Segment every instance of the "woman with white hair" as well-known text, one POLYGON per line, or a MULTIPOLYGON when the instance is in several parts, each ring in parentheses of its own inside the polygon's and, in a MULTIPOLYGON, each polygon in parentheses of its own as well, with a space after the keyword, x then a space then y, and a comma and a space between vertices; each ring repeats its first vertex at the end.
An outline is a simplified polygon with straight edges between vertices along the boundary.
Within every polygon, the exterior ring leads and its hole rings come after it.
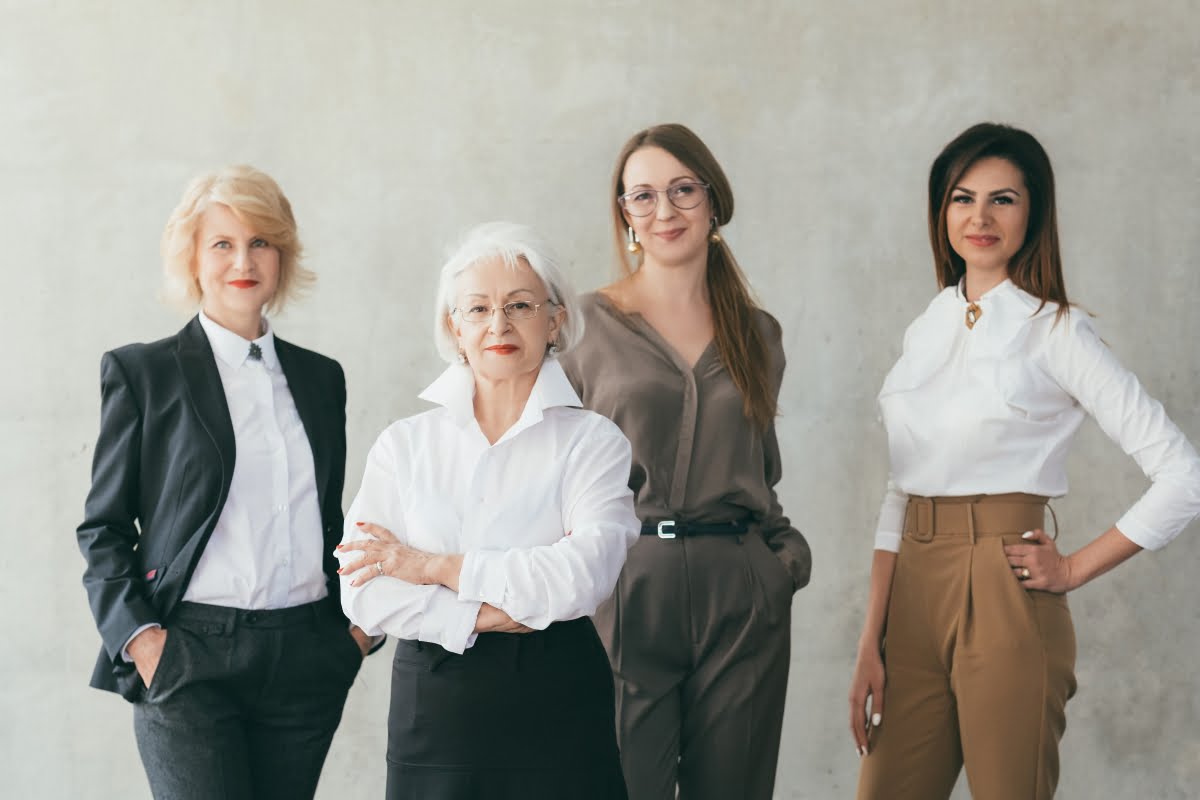
POLYGON ((342 545, 343 609, 367 634, 396 636, 389 723, 387 798, 625 798, 616 742, 612 679, 605 651, 588 616, 609 596, 640 528, 628 486, 631 445, 614 423, 583 408, 556 358, 580 340, 583 325, 574 296, 545 245, 525 226, 493 222, 474 229, 442 269, 434 318, 435 341, 450 367, 420 395, 439 408, 396 422, 382 433, 369 453, 362 486, 349 511, 342 545))

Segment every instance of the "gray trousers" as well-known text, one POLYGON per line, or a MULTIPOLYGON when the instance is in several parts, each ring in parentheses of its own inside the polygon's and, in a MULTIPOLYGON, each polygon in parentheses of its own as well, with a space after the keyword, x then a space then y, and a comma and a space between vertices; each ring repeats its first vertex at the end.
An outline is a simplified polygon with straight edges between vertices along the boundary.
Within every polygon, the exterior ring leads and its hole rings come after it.
POLYGON ((313 797, 324 760, 340 719, 347 692, 361 665, 361 653, 332 600, 286 609, 254 612, 185 602, 165 625, 167 637, 159 667, 142 701, 135 703, 134 726, 139 750, 155 800, 294 800, 313 797))
POLYGON ((618 740, 630 800, 674 800, 677 786, 679 800, 770 800, 774 785, 790 658, 790 614, 793 583, 788 571, 755 531, 742 535, 699 535, 666 540, 644 535, 630 552, 615 593, 594 618, 614 671, 618 740))

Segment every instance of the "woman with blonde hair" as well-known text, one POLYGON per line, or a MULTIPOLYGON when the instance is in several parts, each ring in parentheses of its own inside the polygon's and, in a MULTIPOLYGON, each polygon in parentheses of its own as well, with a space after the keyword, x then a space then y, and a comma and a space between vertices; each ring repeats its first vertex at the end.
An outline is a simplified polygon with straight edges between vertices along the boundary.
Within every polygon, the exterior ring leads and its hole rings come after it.
POLYGON ((278 338, 265 313, 282 307, 313 276, 300 265, 301 247, 290 203, 272 177, 250 167, 234 166, 194 179, 166 226, 162 247, 171 298, 201 308, 181 332, 153 343, 128 345, 104 354, 101 364, 101 416, 90 490, 76 537, 87 564, 83 582, 104 644, 91 681, 94 687, 119 693, 134 704, 135 738, 155 798, 312 798, 346 695, 371 640, 341 614, 333 548, 340 536, 345 450, 345 381, 338 362, 278 338))
POLYGON ((733 193, 723 170, 705 144, 686 126, 666 123, 636 133, 620 151, 613 175, 610 202, 618 245, 623 256, 621 279, 581 300, 589 335, 563 363, 585 406, 614 420, 633 444, 631 476, 641 531, 612 597, 595 616, 617 682, 617 727, 630 798, 760 798, 772 796, 790 660, 790 629, 792 594, 808 583, 812 563, 808 543, 783 513, 774 488, 783 473, 774 423, 785 362, 780 324, 753 301, 745 278, 720 230, 733 215, 733 193))

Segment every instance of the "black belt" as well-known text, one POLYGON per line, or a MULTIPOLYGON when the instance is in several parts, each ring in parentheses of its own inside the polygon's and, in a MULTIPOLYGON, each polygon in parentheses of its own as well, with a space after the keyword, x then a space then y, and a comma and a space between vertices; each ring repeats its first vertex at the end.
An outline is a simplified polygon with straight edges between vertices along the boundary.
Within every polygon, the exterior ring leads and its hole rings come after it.
POLYGON ((742 520, 714 523, 691 522, 682 520, 664 520, 656 522, 647 521, 642 523, 641 535, 656 535, 660 538, 667 539, 672 539, 678 536, 744 534, 749 530, 751 522, 748 518, 742 520))

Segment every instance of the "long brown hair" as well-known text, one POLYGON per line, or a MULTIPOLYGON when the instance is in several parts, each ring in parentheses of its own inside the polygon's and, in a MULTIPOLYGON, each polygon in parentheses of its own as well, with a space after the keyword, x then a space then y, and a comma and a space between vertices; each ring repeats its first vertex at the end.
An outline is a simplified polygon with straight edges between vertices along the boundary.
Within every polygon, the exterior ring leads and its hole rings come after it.
POLYGON ((1030 197, 1029 217, 1024 243, 1008 264, 1008 276, 1016 286, 1040 299, 1039 311, 1048 302, 1058 303, 1058 319, 1068 312, 1069 306, 1063 276, 1056 214, 1054 176, 1048 155, 1037 139, 1027 132, 1010 126, 992 123, 979 123, 966 130, 947 145, 933 162, 929 179, 929 230, 939 288, 956 285, 965 273, 965 262, 950 246, 946 224, 946 213, 954 188, 973 164, 984 158, 995 157, 1009 161, 1021 171, 1030 197))
MULTIPOLYGON (((771 389, 769 351, 756 321, 757 304, 753 301, 745 276, 724 239, 708 246, 706 277, 713 318, 715 339, 721 361, 742 396, 744 414, 764 431, 769 427, 777 413, 777 401, 771 389)), ((627 160, 635 151, 648 147, 658 147, 672 155, 707 185, 714 218, 718 227, 727 224, 733 216, 734 201, 731 187, 717 160, 696 134, 682 124, 661 124, 637 132, 621 149, 613 174, 612 208, 615 237, 622 270, 628 277, 634 270, 624 256, 626 223, 618 198, 625 192, 623 173, 627 160)))

